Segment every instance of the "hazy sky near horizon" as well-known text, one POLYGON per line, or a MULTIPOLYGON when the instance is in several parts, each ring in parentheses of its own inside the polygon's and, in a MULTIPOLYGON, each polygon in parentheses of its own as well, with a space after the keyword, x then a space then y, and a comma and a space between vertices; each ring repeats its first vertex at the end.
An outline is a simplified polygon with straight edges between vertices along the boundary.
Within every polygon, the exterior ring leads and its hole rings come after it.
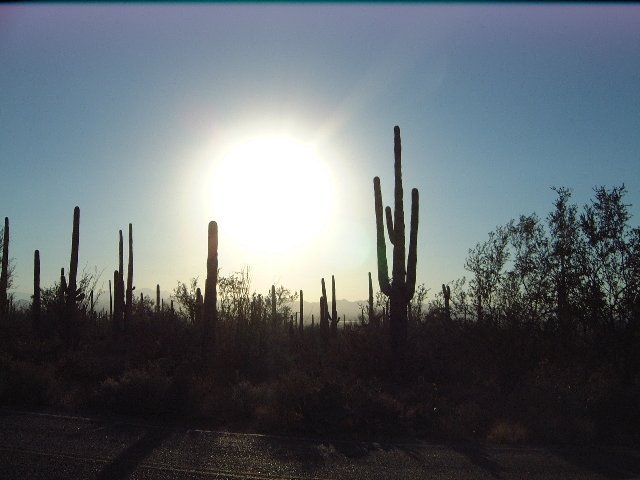
MULTIPOLYGON (((219 263, 223 276, 250 265, 254 290, 264 294, 273 282, 305 292, 305 300, 318 300, 321 278, 335 275, 339 298, 362 299, 367 295, 367 271, 376 272, 372 177, 380 175, 385 206, 393 196, 393 125, 402 130, 406 221, 408 227, 411 187, 420 189, 418 281, 436 292, 440 284, 462 277, 468 249, 486 238, 488 232, 522 214, 548 215, 555 196, 550 186, 572 187, 577 205, 588 202, 594 186, 627 184, 627 203, 640 204, 640 5, 448 4, 195 4, 17 4, 0 7, 0 217, 9 216, 16 291, 31 291, 34 249, 40 249, 43 286, 52 285, 69 261, 73 206, 81 207, 80 265, 101 270, 104 290, 117 265, 118 230, 134 224, 135 286, 168 290, 196 275, 204 285, 208 220, 217 220, 220 232, 219 263), (280 156, 262 143, 247 151, 246 142, 284 137, 314 153, 317 162, 284 169, 280 156), (245 164, 232 174, 223 168, 231 161, 245 164)), ((632 224, 638 225, 638 209, 634 204, 632 224)))

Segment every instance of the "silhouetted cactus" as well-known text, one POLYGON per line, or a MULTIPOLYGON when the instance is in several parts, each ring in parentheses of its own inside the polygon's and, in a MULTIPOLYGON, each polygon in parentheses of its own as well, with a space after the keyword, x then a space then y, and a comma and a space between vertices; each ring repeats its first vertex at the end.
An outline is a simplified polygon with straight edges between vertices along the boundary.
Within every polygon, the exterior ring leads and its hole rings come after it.
POLYGON ((128 255, 128 263, 127 280, 126 295, 125 318, 125 326, 130 322, 133 305, 133 291, 135 288, 133 285, 133 248, 132 229, 132 225, 133 224, 129 223, 128 230, 128 248, 129 246, 128 255))
POLYGON ((160 309, 160 288, 159 284, 157 284, 156 291, 156 302, 155 309, 156 313, 159 313, 160 309))
POLYGON ((450 305, 450 301, 451 295, 450 286, 443 284, 442 285, 442 290, 444 299, 445 313, 445 317, 448 322, 451 318, 450 305))
POLYGON ((119 255, 117 276, 114 276, 114 314, 113 318, 114 326, 114 333, 124 329, 125 292, 124 283, 123 260, 123 239, 122 230, 119 230, 119 255))
POLYGON ((114 270, 113 279, 114 292, 113 297, 113 306, 112 325, 112 329, 114 337, 117 336, 121 328, 122 314, 122 302, 120 293, 121 289, 120 273, 118 270, 114 270))
POLYGON ((32 310, 32 327, 35 335, 39 336, 41 332, 41 299, 40 276, 40 257, 39 250, 34 250, 34 276, 32 310))
POLYGON ((208 244, 207 267, 207 276, 205 282, 204 311, 203 328, 203 341, 205 344, 209 342, 215 344, 215 332, 217 320, 217 285, 218 263, 218 227, 216 221, 211 221, 208 225, 208 244))
POLYGON ((336 338, 337 334, 337 325, 340 320, 337 313, 336 302, 336 298, 335 279, 333 274, 332 276, 332 312, 330 317, 331 323, 331 336, 336 338))
POLYGON ((58 299, 61 306, 64 307, 65 301, 65 297, 67 288, 67 284, 65 275, 64 268, 61 268, 60 278, 60 282, 58 294, 58 299))
POLYGON ((303 314, 304 310, 303 301, 303 290, 300 290, 300 301, 299 306, 300 304, 299 311, 299 331, 302 336, 303 330, 303 314))
POLYGON ((112 283, 110 279, 109 278, 108 284, 109 282, 109 319, 112 323, 113 319, 113 302, 112 287, 112 283))
POLYGON ((401 160, 401 145, 400 130, 397 125, 394 129, 394 166, 395 182, 393 219, 390 206, 386 208, 387 229, 390 241, 393 246, 393 267, 391 280, 389 279, 384 228, 382 197, 379 177, 374 177, 374 192, 377 240, 378 279, 381 291, 390 299, 390 308, 389 317, 391 346, 396 356, 404 354, 401 350, 405 345, 407 333, 407 307, 415 292, 416 272, 419 197, 417 188, 412 190, 410 238, 407 263, 405 268, 405 232, 401 160))
POLYGON ((0 322, 3 322, 7 318, 8 310, 8 305, 7 301, 8 297, 7 291, 8 289, 9 271, 8 267, 9 261, 9 220, 6 216, 4 222, 3 239, 2 260, 0 278, 0 322))
POLYGON ((197 325, 203 325, 204 304, 204 300, 199 286, 196 290, 196 301, 195 316, 195 320, 197 325))
POLYGON ((78 303, 82 301, 85 295, 77 285, 77 278, 79 247, 79 237, 80 209, 76 206, 74 209, 72 239, 71 255, 69 273, 69 279, 64 289, 65 295, 65 320, 64 334, 68 342, 72 340, 71 335, 75 337, 78 332, 75 331, 77 316, 77 311, 78 303))
POLYGON ((368 282, 369 286, 368 301, 368 319, 369 325, 373 327, 375 324, 374 300, 373 297, 373 288, 372 277, 371 272, 368 272, 368 282))
POLYGON ((328 309, 328 304, 326 292, 326 287, 324 278, 322 278, 321 283, 322 295, 320 299, 320 330, 322 339, 326 342, 328 340, 329 332, 329 327, 330 317, 328 309))

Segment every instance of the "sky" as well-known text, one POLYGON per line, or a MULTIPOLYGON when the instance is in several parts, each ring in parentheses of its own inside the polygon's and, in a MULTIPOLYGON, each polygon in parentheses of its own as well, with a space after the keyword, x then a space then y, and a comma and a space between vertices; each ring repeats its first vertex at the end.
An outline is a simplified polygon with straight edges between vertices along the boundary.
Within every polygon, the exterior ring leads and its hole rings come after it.
POLYGON ((294 4, 160 4, 0 4, 0 216, 10 218, 10 255, 15 266, 14 291, 30 292, 33 280, 33 251, 40 249, 42 286, 52 285, 69 263, 73 207, 81 208, 80 266, 100 271, 104 290, 118 263, 118 232, 133 224, 136 287, 170 290, 196 276, 202 286, 206 277, 207 223, 215 219, 219 226, 219 262, 222 276, 250 267, 253 290, 265 294, 273 283, 305 292, 305 300, 320 297, 320 278, 335 275, 338 299, 363 300, 368 294, 367 271, 376 276, 373 176, 380 176, 385 206, 393 199, 393 126, 401 126, 406 220, 408 230, 411 187, 420 190, 417 281, 437 293, 439 285, 462 277, 468 249, 487 238, 488 232, 523 214, 548 215, 555 197, 552 186, 571 187, 578 206, 590 201, 595 186, 627 186, 633 226, 638 224, 640 189, 640 5, 448 4, 294 4))

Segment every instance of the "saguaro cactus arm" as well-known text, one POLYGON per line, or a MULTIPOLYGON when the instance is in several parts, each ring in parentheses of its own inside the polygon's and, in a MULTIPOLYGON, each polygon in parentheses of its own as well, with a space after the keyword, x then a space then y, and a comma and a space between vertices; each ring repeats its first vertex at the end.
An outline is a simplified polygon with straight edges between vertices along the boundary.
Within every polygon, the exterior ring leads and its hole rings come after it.
POLYGON ((386 245, 384 228, 382 199, 380 184, 380 179, 376 176, 374 179, 374 195, 376 222, 377 244, 378 281, 382 292, 388 296, 391 294, 391 285, 389 281, 387 256, 386 251, 386 245))
POLYGON ((390 241, 392 245, 395 244, 395 236, 393 220, 391 209, 388 205, 385 209, 385 212, 387 224, 387 231, 389 238, 390 241))
POLYGON ((407 261, 406 286, 407 302, 413 297, 415 291, 416 277, 417 253, 417 240, 418 226, 419 204, 419 195, 418 190, 414 188, 412 191, 411 216, 410 231, 410 239, 408 256, 407 261))

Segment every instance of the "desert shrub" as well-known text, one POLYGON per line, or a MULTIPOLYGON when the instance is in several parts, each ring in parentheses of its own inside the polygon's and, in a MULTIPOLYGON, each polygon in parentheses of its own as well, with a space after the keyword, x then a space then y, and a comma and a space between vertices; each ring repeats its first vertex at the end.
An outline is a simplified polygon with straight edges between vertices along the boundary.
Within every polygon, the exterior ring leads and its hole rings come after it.
POLYGON ((117 378, 110 377, 100 383, 94 397, 94 405, 108 409, 113 412, 129 414, 154 415, 170 412, 169 394, 171 380, 161 369, 150 366, 150 368, 129 370, 117 378))
POLYGON ((25 361, 12 359, 6 355, 1 355, 0 360, 0 396, 0 402, 10 405, 24 405, 34 407, 45 406, 49 405, 52 399, 56 398, 59 394, 60 387, 55 377, 52 366, 33 364, 25 361))

